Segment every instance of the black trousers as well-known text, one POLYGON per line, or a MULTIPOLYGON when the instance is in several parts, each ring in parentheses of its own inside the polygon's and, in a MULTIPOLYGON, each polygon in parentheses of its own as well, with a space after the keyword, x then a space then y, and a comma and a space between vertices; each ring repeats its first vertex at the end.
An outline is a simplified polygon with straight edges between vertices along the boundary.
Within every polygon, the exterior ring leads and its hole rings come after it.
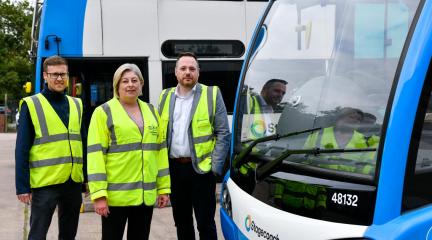
POLYGON ((81 191, 82 189, 82 183, 75 183, 70 179, 62 184, 32 189, 31 215, 30 218, 30 230, 28 239, 33 240, 39 240, 46 239, 46 237, 56 206, 58 206, 58 224, 59 234, 58 239, 63 240, 74 240, 77 232, 80 210, 82 199, 81 191))
POLYGON ((144 205, 137 206, 117 207, 109 206, 109 213, 108 217, 102 217, 102 240, 122 240, 126 223, 126 221, 128 225, 127 232, 127 240, 138 240, 143 239, 147 240, 149 237, 151 222, 153 211, 153 206, 148 206, 144 205))
POLYGON ((216 207, 216 200, 215 193, 216 181, 215 177, 211 172, 204 174, 200 174, 196 173, 192 166, 192 163, 180 163, 170 160, 171 191, 172 191, 170 199, 171 200, 173 215, 177 231, 177 236, 179 240, 195 240, 195 235, 192 215, 194 211, 197 223, 197 227, 199 232, 199 236, 201 240, 217 240, 216 225, 214 219, 216 207))

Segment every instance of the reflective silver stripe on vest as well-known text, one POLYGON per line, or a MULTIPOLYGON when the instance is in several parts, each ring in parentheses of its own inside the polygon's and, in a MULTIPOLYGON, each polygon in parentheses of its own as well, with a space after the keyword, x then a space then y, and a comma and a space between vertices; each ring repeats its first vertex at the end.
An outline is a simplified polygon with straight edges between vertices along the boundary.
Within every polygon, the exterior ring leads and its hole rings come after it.
POLYGON ((213 139, 214 135, 212 134, 210 135, 198 137, 195 137, 193 138, 194 144, 204 143, 209 141, 213 139))
POLYGON ((72 97, 72 99, 74 102, 77 109, 78 115, 78 119, 80 125, 81 123, 81 111, 78 99, 72 97))
POLYGON ((153 105, 148 103, 144 103, 147 104, 148 107, 151 111, 156 122, 158 122, 158 120, 155 112, 154 109, 153 105))
POLYGON ((208 86, 207 89, 207 98, 208 114, 210 123, 213 124, 213 86, 208 86))
MULTIPOLYGON (((41 138, 36 138, 34 141, 33 145, 37 145, 42 144, 49 143, 66 140, 72 140, 81 141, 81 136, 78 134, 69 134, 65 133, 52 135, 49 135, 47 124, 43 109, 40 101, 36 94, 35 96, 31 96, 32 101, 33 101, 38 118, 41 130, 41 134, 42 134, 41 138)), ((81 117, 80 113, 81 111, 78 103, 77 108, 79 114, 79 118, 81 117)), ((74 101, 79 101, 75 99, 74 99, 74 101)))
POLYGON ((158 173, 157 177, 161 177, 168 176, 169 174, 169 168, 165 168, 167 169, 162 169, 158 171, 158 173))
POLYGON ((87 153, 90 153, 102 151, 104 153, 108 152, 107 151, 107 148, 102 147, 102 145, 100 144, 93 144, 95 145, 91 145, 87 147, 87 153))
MULTIPOLYGON (((42 160, 36 161, 30 161, 29 164, 30 168, 37 168, 42 167, 51 166, 68 163, 72 163, 72 161, 71 157, 62 157, 58 158, 55 158, 42 160)), ((81 161, 82 163, 82 158, 81 161)))
POLYGON ((210 157, 212 153, 211 152, 209 153, 202 155, 204 156, 198 157, 197 158, 198 163, 199 163, 204 160, 208 157, 210 157))
POLYGON ((160 149, 167 148, 167 142, 165 141, 161 143, 160 144, 160 149))
POLYGON ((144 183, 140 181, 141 182, 125 183, 108 183, 108 190, 111 191, 117 191, 132 190, 139 189, 148 190, 152 190, 156 189, 156 182, 144 183))
POLYGON ((31 98, 33 101, 38 118, 41 130, 42 137, 47 136, 48 136, 48 131, 46 119, 45 117, 41 103, 37 95, 33 95, 35 96, 31 96, 31 98))
POLYGON ((108 150, 107 148, 107 153, 114 153, 125 152, 137 150, 141 150, 141 143, 127 143, 129 144, 113 145, 109 146, 108 150))
POLYGON ((164 142, 159 144, 157 143, 148 143, 142 144, 142 150, 145 151, 158 151, 165 147, 166 145, 166 143, 164 142))
POLYGON ((43 136, 40 138, 36 138, 34 141, 33 145, 37 145, 42 144, 49 143, 66 140, 70 140, 81 141, 81 136, 78 134, 69 134, 61 133, 63 134, 58 134, 47 136, 43 136))
POLYGON ((159 107, 159 113, 161 116, 166 100, 168 95, 171 91, 174 88, 168 88, 170 89, 166 89, 162 97, 159 107))
POLYGON ((131 143, 127 144, 115 145, 110 146, 107 150, 107 153, 116 153, 132 151, 138 150, 149 151, 157 151, 165 147, 166 143, 165 142, 160 144, 154 143, 142 143, 139 142, 135 143, 131 143))
POLYGON ((88 177, 88 181, 106 181, 107 179, 107 178, 106 174, 102 173, 98 173, 96 174, 89 174, 88 177))
POLYGON ((79 157, 73 157, 74 163, 83 164, 83 158, 79 157))
POLYGON ((108 103, 104 103, 102 106, 102 108, 106 114, 107 116, 107 124, 110 134, 113 146, 114 145, 117 143, 116 136, 114 130, 113 120, 111 111, 109 106, 108 103))

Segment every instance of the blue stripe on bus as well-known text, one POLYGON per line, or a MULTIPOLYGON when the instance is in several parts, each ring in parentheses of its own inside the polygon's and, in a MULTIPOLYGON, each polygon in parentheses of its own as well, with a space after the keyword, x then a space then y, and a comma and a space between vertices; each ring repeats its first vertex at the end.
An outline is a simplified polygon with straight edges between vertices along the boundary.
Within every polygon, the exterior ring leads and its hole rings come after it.
MULTIPOLYGON (((368 231, 375 232, 374 228, 386 223, 400 216, 401 211, 404 181, 405 172, 410 140, 420 96, 431 57, 432 47, 432 31, 430 25, 432 21, 432 4, 425 4, 424 8, 421 14, 411 40, 411 44, 408 49, 403 67, 401 71, 398 85, 396 89, 392 110, 389 120, 386 139, 384 145, 381 164, 381 170, 379 178, 376 204, 373 224, 368 231)), ((386 238, 384 234, 382 239, 386 238)))
POLYGON ((225 240, 246 240, 248 239, 239 229, 233 221, 228 215, 223 208, 220 208, 220 216, 221 226, 225 240))
POLYGON ((43 8, 40 25, 39 38, 39 44, 37 54, 35 93, 40 92, 42 77, 41 71, 43 58, 57 54, 57 44, 55 41, 55 36, 61 38, 58 49, 61 56, 66 57, 82 57, 83 30, 84 26, 84 20, 87 0, 60 1, 58 0, 45 0, 43 4, 43 8), (45 50, 45 40, 48 40, 49 44, 49 48, 45 50))
POLYGON ((419 239, 424 239, 428 240, 432 239, 432 206, 428 204, 428 206, 412 211, 406 213, 397 218, 382 225, 374 225, 368 228, 364 235, 366 237, 373 239, 389 239, 396 240, 419 239))

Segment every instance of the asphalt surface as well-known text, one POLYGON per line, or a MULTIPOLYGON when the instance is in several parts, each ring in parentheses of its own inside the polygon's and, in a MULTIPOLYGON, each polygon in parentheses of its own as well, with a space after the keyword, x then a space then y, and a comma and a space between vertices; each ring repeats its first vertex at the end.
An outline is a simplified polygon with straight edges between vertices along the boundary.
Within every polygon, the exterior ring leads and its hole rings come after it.
MULTIPOLYGON (((17 200, 15 192, 15 182, 14 155, 16 134, 12 133, 0 133, 0 228, 0 240, 11 240, 15 239, 19 240, 26 239, 29 229, 28 223, 30 215, 30 207, 23 204, 17 200)), ((154 210, 151 228, 150 239, 157 240, 163 239, 170 240, 176 239, 176 231, 172 217, 172 212, 170 207, 162 209, 155 208, 154 210)), ((85 211, 80 214, 80 219, 78 231, 76 238, 78 240, 86 240, 101 239, 101 221, 99 216, 91 211, 91 204, 88 199, 85 199, 85 211)), ((47 238, 48 239, 57 239, 58 230, 57 223, 57 215, 54 214, 47 238)), ((219 211, 219 204, 216 210, 216 215, 215 219, 218 230, 218 239, 224 239, 220 228, 219 211)), ((197 240, 199 238, 196 232, 197 240)))

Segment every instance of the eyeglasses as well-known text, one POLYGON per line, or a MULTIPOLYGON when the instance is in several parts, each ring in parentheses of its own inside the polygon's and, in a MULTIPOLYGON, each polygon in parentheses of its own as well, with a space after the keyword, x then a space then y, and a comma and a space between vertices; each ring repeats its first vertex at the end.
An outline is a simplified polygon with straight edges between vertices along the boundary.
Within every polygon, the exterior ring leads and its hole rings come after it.
POLYGON ((59 79, 57 78, 60 77, 62 78, 60 79, 67 79, 69 75, 69 73, 58 73, 54 72, 56 73, 47 73, 49 77, 53 80, 59 79))

